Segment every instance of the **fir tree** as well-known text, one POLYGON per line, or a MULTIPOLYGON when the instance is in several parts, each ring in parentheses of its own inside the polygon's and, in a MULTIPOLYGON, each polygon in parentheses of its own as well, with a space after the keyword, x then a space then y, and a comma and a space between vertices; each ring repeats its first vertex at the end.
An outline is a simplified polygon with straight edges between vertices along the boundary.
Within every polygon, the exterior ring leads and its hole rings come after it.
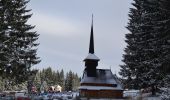
POLYGON ((69 82, 69 73, 67 71, 66 75, 65 82, 64 86, 65 84, 64 88, 65 86, 64 90, 66 91, 69 91, 69 84, 68 86, 69 82))
POLYGON ((163 78, 167 76, 166 75, 168 67, 170 64, 169 52, 170 48, 170 43, 168 43, 169 38, 170 36, 167 27, 169 27, 168 23, 170 23, 166 20, 170 20, 168 18, 168 10, 164 11, 168 6, 166 6, 168 3, 166 5, 160 2, 160 0, 149 0, 146 2, 145 9, 146 15, 142 18, 145 20, 144 25, 145 30, 142 32, 149 34, 144 37, 148 39, 146 40, 145 43, 146 44, 144 48, 145 48, 144 55, 145 53, 145 61, 143 62, 148 70, 144 73, 142 74, 148 79, 147 81, 148 85, 152 87, 152 94, 155 95, 156 93, 157 86, 161 85, 163 78))
POLYGON ((160 55, 159 59, 162 63, 161 64, 162 72, 164 76, 161 86, 164 87, 161 92, 161 99, 166 100, 170 99, 170 33, 169 35, 170 31, 170 5, 170 1, 168 0, 160 0, 160 5, 159 9, 162 15, 159 19, 156 25, 157 25, 157 30, 161 33, 159 34, 160 40, 159 38, 160 47, 162 51, 160 55))
POLYGON ((80 85, 80 79, 77 74, 73 73, 73 89, 74 91, 78 90, 78 88, 80 85))
POLYGON ((169 4, 167 0, 133 0, 135 1, 132 5, 136 8, 131 8, 129 16, 130 18, 127 28, 130 32, 131 33, 126 34, 126 41, 128 45, 127 46, 125 50, 125 53, 123 61, 125 64, 121 66, 121 70, 120 74, 125 77, 127 78, 126 82, 131 82, 135 83, 133 88, 136 87, 142 88, 147 87, 152 87, 152 93, 154 96, 156 88, 160 84, 168 72, 166 71, 169 67, 170 58, 169 56, 170 46, 168 41, 170 40, 169 29, 169 4))
POLYGON ((35 79, 34 77, 34 82, 33 82, 37 89, 37 91, 40 91, 41 83, 41 79, 39 70, 36 74, 35 79))
POLYGON ((56 81, 57 84, 60 85, 60 74, 59 70, 57 70, 55 75, 57 76, 55 76, 57 80, 56 81))
POLYGON ((156 22, 160 15, 159 12, 159 5, 158 0, 146 0, 144 4, 144 9, 145 13, 143 17, 144 23, 142 24, 145 24, 141 27, 143 30, 142 32, 144 33, 143 38, 144 42, 143 47, 143 54, 145 58, 143 62, 142 61, 142 65, 144 65, 146 70, 142 75, 144 77, 140 77, 147 83, 147 86, 150 86, 152 89, 152 94, 155 95, 156 89, 157 85, 158 86, 160 79, 161 81, 160 70, 160 63, 158 59, 160 53, 161 53, 158 43, 159 45, 158 41, 159 37, 156 35, 160 33, 157 30, 156 32, 155 26, 156 22))
POLYGON ((52 78, 54 86, 55 85, 58 83, 58 77, 56 72, 54 70, 52 73, 52 78))
POLYGON ((161 50, 161 56, 160 54, 159 59, 162 64, 161 64, 163 72, 164 73, 168 74, 169 76, 170 72, 170 1, 168 0, 161 0, 159 1, 160 5, 159 10, 161 13, 162 14, 160 18, 159 16, 159 21, 158 19, 156 26, 157 24, 157 31, 159 31, 160 35, 159 33, 160 40, 159 38, 159 43, 161 50))
POLYGON ((69 74, 68 81, 68 90, 71 91, 73 90, 73 72, 71 71, 69 71, 69 72, 68 76, 69 74))
POLYGON ((73 73, 74 72, 70 71, 66 73, 65 86, 65 90, 68 91, 72 91, 73 89, 73 73))
POLYGON ((131 33, 126 34, 126 38, 125 42, 127 43, 127 47, 125 49, 125 54, 123 55, 123 59, 122 61, 126 64, 122 65, 121 66, 120 75, 122 75, 125 79, 126 77, 126 84, 127 88, 138 88, 143 87, 141 86, 145 84, 141 84, 141 72, 142 74, 145 70, 144 66, 140 63, 144 60, 143 51, 143 42, 142 36, 144 35, 142 31, 143 31, 141 27, 142 27, 143 23, 143 19, 142 18, 144 14, 144 6, 143 8, 144 1, 142 0, 134 0, 134 3, 131 4, 135 7, 130 9, 129 18, 130 16, 129 22, 127 28, 130 32, 131 33))
POLYGON ((6 8, 4 4, 4 1, 2 0, 0 2, 0 73, 1 77, 3 74, 3 78, 4 78, 6 74, 5 75, 6 69, 7 65, 8 67, 9 61, 9 57, 10 57, 8 45, 10 44, 10 40, 11 40, 8 35, 9 33, 9 29, 7 24, 5 12, 7 10, 5 10, 6 8))
POLYGON ((38 45, 38 44, 34 42, 37 40, 39 35, 35 32, 34 32, 30 30, 34 29, 34 26, 27 24, 28 19, 33 15, 28 13, 32 10, 27 10, 26 8, 26 4, 30 1, 24 0, 1 0, 0 3, 0 15, 1 20, 0 24, 3 26, 0 28, 0 32, 1 44, 3 45, 1 49, 2 53, 0 54, 4 56, 4 57, 0 59, 1 62, 5 62, 0 64, 1 74, 4 74, 4 76, 12 81, 14 82, 12 83, 18 84, 23 82, 28 79, 28 76, 32 73, 30 68, 34 65, 40 62, 39 58, 37 57, 36 52, 37 51, 35 47, 39 46, 38 45))
POLYGON ((60 72, 60 80, 59 85, 64 88, 64 72, 63 68, 60 72))
POLYGON ((53 76, 52 69, 51 67, 47 67, 49 68, 45 69, 45 79, 48 85, 52 86, 54 82, 53 80, 53 76))

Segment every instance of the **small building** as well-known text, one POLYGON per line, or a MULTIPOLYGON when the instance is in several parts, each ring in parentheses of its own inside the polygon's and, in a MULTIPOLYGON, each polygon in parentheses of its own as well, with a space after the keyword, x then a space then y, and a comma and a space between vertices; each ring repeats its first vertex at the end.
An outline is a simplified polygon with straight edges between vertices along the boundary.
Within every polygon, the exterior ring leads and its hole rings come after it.
POLYGON ((50 86, 48 90, 50 92, 61 92, 62 91, 62 87, 59 85, 53 85, 55 86, 50 86))
POLYGON ((99 59, 94 53, 94 47, 93 30, 93 20, 92 18, 91 32, 90 41, 89 52, 88 56, 84 59, 85 65, 85 67, 83 75, 81 80, 79 89, 81 98, 82 97, 89 98, 123 98, 123 90, 122 86, 120 82, 116 76, 117 75, 114 75, 110 69, 97 69, 99 59))
POLYGON ((62 87, 60 85, 56 85, 55 88, 56 93, 57 92, 61 92, 62 91, 62 87))

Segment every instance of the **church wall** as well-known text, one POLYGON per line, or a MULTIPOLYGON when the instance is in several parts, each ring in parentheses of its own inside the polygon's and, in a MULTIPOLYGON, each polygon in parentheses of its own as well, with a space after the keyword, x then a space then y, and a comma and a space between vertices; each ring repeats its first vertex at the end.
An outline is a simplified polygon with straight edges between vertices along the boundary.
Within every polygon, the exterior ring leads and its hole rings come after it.
POLYGON ((113 87, 117 87, 117 84, 110 84, 98 83, 81 83, 81 86, 102 86, 113 87))
POLYGON ((91 98, 123 98, 123 91, 121 90, 80 90, 80 93, 82 97, 91 98))

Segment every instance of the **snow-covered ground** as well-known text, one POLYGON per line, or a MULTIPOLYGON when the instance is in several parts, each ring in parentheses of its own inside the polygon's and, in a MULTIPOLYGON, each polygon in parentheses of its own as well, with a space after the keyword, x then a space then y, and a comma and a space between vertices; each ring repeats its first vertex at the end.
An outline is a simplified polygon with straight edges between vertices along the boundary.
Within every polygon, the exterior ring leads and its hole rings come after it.
POLYGON ((83 98, 85 99, 82 98, 81 100, 127 100, 125 99, 107 99, 103 98, 99 99, 87 99, 83 98))
POLYGON ((159 97, 146 97, 141 100, 161 100, 161 98, 159 97))
POLYGON ((130 98, 133 100, 161 100, 161 98, 157 96, 152 96, 151 93, 143 93, 143 94, 130 98))
MULTIPOLYGON (((127 90, 129 91, 124 91, 124 92, 123 96, 129 100, 129 99, 132 100, 161 100, 161 98, 157 96, 152 96, 151 93, 142 93, 138 90, 127 90)), ((126 99, 125 98, 125 100, 126 100, 126 99)))
MULTIPOLYGON (((130 91, 128 92, 126 91, 124 95, 126 99, 106 99, 108 98, 93 99, 81 98, 81 100, 161 100, 161 98, 157 96, 151 96, 151 93, 139 93, 139 91, 132 90, 134 91, 130 91), (128 95, 132 95, 131 97, 127 97, 125 96, 130 96, 128 95)), ((51 94, 50 93, 42 95, 38 95, 32 96, 34 97, 30 100, 43 100, 41 99, 46 100, 50 100, 48 99, 57 100, 62 100, 60 99, 65 100, 76 100, 76 97, 80 96, 79 95, 79 93, 77 92, 63 92, 59 93, 55 93, 51 94)), ((0 100, 3 100, 1 97, 0 100)))

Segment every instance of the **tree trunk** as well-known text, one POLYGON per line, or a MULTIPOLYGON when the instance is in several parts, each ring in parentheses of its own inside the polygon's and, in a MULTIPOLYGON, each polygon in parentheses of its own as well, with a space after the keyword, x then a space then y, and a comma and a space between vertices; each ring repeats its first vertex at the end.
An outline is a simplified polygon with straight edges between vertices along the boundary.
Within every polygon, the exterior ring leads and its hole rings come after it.
POLYGON ((155 85, 150 86, 153 88, 151 90, 152 94, 152 95, 156 95, 156 90, 155 85))

